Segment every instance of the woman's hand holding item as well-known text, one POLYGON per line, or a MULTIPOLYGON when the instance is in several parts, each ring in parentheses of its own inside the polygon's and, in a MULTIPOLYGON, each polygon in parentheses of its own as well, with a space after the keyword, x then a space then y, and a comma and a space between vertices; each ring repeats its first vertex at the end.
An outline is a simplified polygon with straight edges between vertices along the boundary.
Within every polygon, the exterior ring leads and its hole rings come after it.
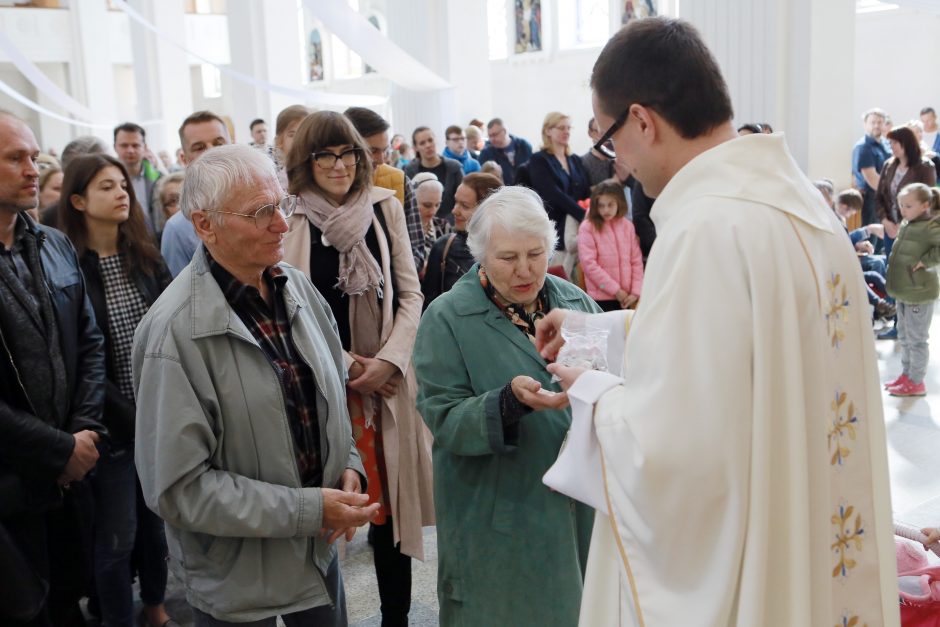
POLYGON ((562 392, 558 393, 542 389, 541 383, 530 377, 521 375, 513 378, 511 382, 511 388, 514 395, 520 402, 536 411, 548 409, 564 409, 568 404, 567 394, 562 392))

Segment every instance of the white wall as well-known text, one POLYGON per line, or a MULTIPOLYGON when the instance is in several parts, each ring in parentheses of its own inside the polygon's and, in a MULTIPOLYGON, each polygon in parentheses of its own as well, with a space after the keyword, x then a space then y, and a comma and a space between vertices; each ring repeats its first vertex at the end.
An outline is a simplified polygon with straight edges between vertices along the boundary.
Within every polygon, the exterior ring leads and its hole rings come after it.
POLYGON ((587 135, 587 124, 592 115, 589 81, 591 70, 601 48, 557 52, 553 54, 530 53, 492 62, 492 107, 478 112, 477 117, 485 121, 492 117, 502 118, 510 132, 528 139, 537 150, 541 142, 541 126, 546 113, 558 110, 570 116, 572 125, 571 144, 573 152, 582 154, 590 148, 590 141, 587 135))
POLYGON ((856 24, 856 39, 854 48, 856 56, 854 101, 853 110, 856 135, 862 136, 861 114, 867 109, 878 106, 888 112, 895 124, 902 124, 911 119, 917 119, 921 108, 929 105, 940 111, 940 84, 936 70, 940 53, 940 15, 914 10, 896 10, 859 15, 856 24))

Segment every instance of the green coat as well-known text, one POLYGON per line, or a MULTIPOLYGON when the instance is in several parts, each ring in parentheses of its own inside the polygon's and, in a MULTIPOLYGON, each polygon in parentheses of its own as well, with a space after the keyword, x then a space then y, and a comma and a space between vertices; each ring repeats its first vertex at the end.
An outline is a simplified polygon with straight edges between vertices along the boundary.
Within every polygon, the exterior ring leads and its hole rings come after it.
POLYGON ((893 245, 888 265, 886 286, 889 295, 899 301, 909 304, 919 304, 934 301, 940 296, 940 282, 936 273, 930 269, 940 264, 940 218, 925 218, 903 224, 893 245), (927 267, 914 272, 909 269, 921 262, 927 267))
MULTIPOLYGON (((442 626, 577 626, 583 579, 593 522, 593 509, 547 489, 541 478, 555 460, 570 425, 570 410, 534 412, 523 417, 514 432, 504 435, 498 404, 500 390, 516 375, 528 375, 540 381, 545 388, 559 391, 530 340, 507 320, 483 292, 474 266, 451 290, 433 301, 420 322, 413 358, 419 382, 418 407, 434 437, 433 458, 438 547, 438 594, 442 626)), ((583 292, 571 284, 550 275, 547 279, 550 307, 596 312, 598 306, 583 292)))

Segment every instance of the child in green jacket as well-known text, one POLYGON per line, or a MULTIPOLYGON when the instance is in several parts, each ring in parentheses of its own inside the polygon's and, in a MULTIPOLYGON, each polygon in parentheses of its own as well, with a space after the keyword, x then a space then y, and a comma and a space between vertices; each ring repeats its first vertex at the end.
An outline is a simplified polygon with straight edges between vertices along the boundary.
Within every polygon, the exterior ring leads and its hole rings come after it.
POLYGON ((935 302, 940 294, 940 282, 932 268, 940 264, 940 190, 920 183, 914 183, 904 187, 898 195, 901 216, 904 220, 890 255, 887 274, 887 292, 897 300, 897 318, 898 338, 902 351, 902 375, 885 386, 891 396, 922 396, 926 394, 924 379, 929 358, 928 336, 935 302))

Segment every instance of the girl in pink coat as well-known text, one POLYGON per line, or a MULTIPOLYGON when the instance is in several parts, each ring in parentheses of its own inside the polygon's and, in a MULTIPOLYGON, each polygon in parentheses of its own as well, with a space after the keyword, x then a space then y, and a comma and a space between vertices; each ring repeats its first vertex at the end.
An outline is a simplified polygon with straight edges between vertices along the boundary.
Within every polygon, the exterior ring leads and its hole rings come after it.
POLYGON ((642 254, 633 224, 626 218, 627 206, 623 188, 614 181, 600 183, 593 188, 590 206, 585 220, 581 223, 578 234, 578 250, 587 292, 605 312, 635 307, 640 297, 643 279, 643 269, 642 254))

